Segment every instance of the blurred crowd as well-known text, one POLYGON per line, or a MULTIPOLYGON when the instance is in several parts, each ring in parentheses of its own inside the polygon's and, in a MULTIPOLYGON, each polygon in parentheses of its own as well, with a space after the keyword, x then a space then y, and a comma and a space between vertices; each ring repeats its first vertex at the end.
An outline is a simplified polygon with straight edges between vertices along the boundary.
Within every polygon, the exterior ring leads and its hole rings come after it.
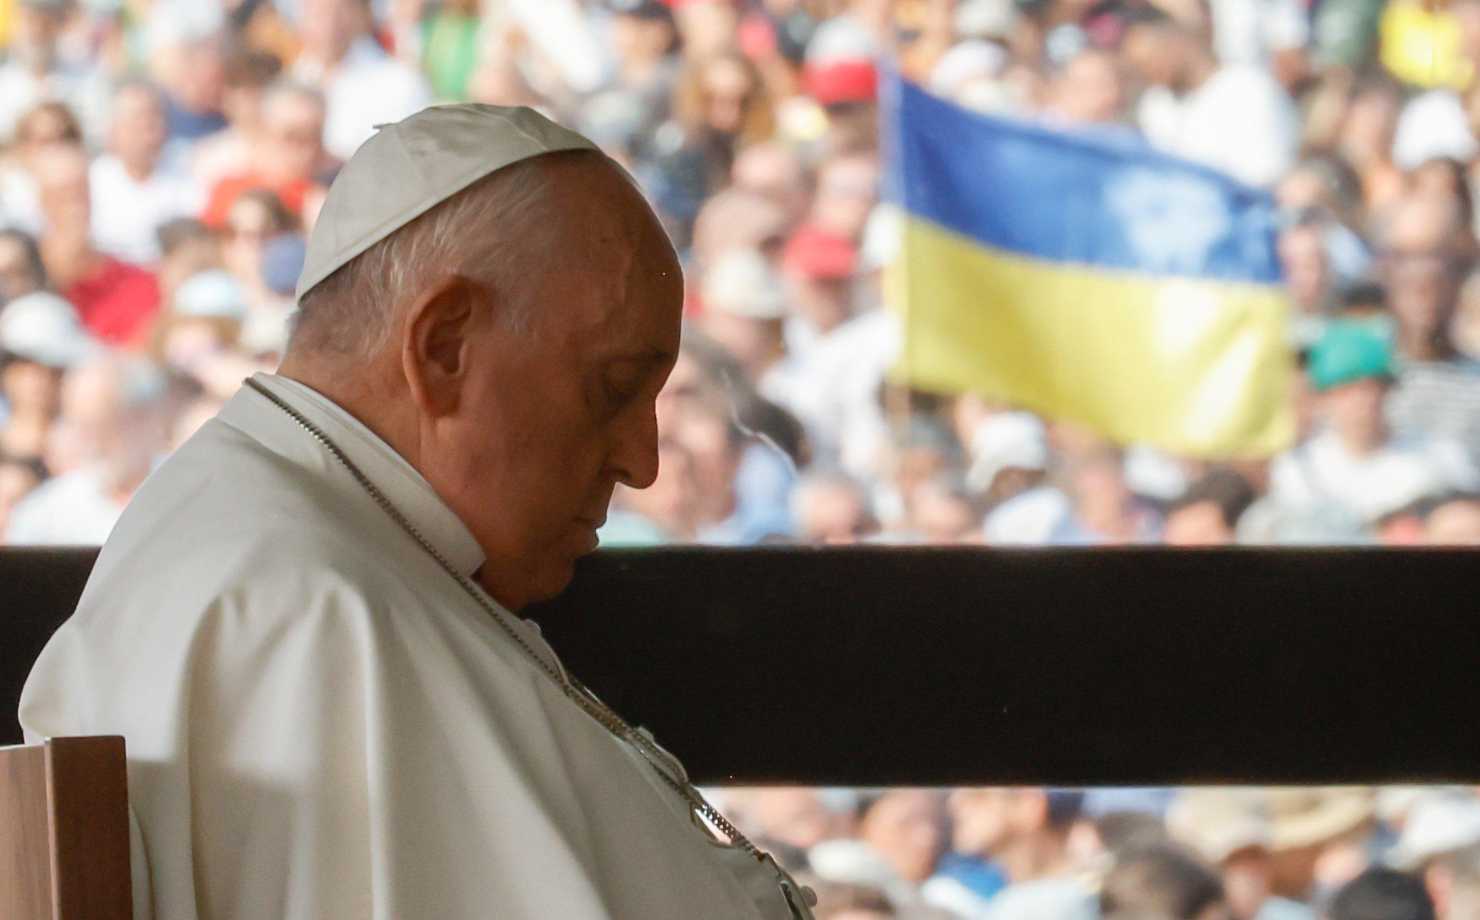
MULTIPOLYGON (((142 480, 256 370, 273 370, 285 346, 306 236, 337 168, 374 129, 433 102, 529 104, 590 136, 638 178, 683 257, 688 285, 683 353, 659 401, 661 474, 648 491, 619 491, 602 537, 606 545, 900 542, 1016 544, 1480 544, 1480 210, 1480 0, 242 0, 0 0, 0 544, 100 544, 142 480), (1070 131, 1130 133, 1271 191, 1282 213, 1278 247, 1290 299, 1298 441, 1276 458, 1174 456, 981 396, 908 391, 887 376, 904 332, 888 305, 887 267, 899 254, 897 218, 882 197, 878 78, 884 61, 932 91, 973 109, 1070 131)), ((925 917, 1480 920, 1480 804, 1472 790, 887 790, 728 789, 716 794, 740 823, 818 887, 825 920, 925 917)))
POLYGON ((531 105, 588 134, 638 178, 681 251, 688 281, 686 347, 660 406, 662 475, 648 492, 620 492, 602 538, 606 544, 890 541, 994 544, 1473 543, 1480 539, 1480 290, 1471 176, 1480 168, 1480 0, 442 0, 0 0, 0 542, 100 543, 139 482, 255 370, 273 368, 284 347, 306 237, 337 167, 375 128, 439 100, 531 105), (886 66, 969 108, 1071 131, 1130 133, 1271 190, 1283 214, 1278 244, 1292 305, 1291 351, 1302 372, 1289 398, 1300 421, 1298 442, 1277 458, 1175 457, 1148 445, 1109 443, 1094 432, 985 397, 908 391, 887 376, 904 332, 888 305, 887 266, 899 256, 898 219, 881 195, 879 72, 886 66))
POLYGON ((660 404, 663 472, 651 491, 618 494, 603 543, 848 543, 863 540, 987 544, 1472 543, 1480 539, 1480 300, 1472 177, 1480 167, 1480 0, 229 0, 0 0, 0 542, 99 543, 140 481, 255 370, 271 370, 283 350, 305 238, 336 168, 376 126, 442 100, 531 105, 586 133, 637 176, 683 255, 688 283, 684 353, 660 404), (882 198, 878 116, 883 62, 958 104, 1071 132, 1130 133, 1274 192, 1283 215, 1278 244, 1292 303, 1291 348, 1303 371, 1290 398, 1299 418, 1299 442, 1274 459, 1171 456, 978 395, 913 392, 888 381, 902 332, 889 308, 885 269, 899 252, 897 218, 882 198))
POLYGON ((1480 917, 1480 799, 1470 787, 1321 787, 1260 789, 1231 787, 1184 790, 1011 788, 849 790, 790 788, 734 788, 718 793, 737 822, 819 893, 818 920, 1232 920, 1473 920, 1480 917))

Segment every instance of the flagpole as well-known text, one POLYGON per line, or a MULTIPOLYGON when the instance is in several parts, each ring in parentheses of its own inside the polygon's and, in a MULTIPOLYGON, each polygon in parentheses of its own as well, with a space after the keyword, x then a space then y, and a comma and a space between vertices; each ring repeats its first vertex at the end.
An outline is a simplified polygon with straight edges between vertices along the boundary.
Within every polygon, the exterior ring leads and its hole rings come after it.
MULTIPOLYGON (((908 276, 907 233, 902 219, 899 228, 899 244, 890 261, 882 270, 881 299, 885 310, 894 310, 899 319, 901 341, 892 381, 886 376, 883 408, 891 433, 891 441, 894 445, 909 432, 913 411, 907 381, 913 378, 910 366, 910 286, 908 276)), ((897 156, 898 127, 895 122, 898 112, 897 81, 902 79, 894 5, 894 0, 883 0, 885 12, 881 26, 881 60, 878 65, 879 97, 878 125, 880 153, 885 177, 900 175, 891 159, 897 156)), ((902 194, 902 189, 894 188, 895 196, 902 194)), ((901 201, 892 205, 903 210, 901 201)))

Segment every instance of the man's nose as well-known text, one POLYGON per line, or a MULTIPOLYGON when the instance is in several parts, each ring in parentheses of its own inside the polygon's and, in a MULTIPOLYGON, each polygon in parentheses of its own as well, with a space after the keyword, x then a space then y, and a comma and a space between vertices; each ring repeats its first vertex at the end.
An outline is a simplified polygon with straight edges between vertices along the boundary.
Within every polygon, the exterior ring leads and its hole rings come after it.
POLYGON ((623 428, 615 452, 614 461, 621 483, 635 489, 646 489, 656 480, 659 465, 658 448, 658 431, 655 407, 649 404, 631 423, 623 428))

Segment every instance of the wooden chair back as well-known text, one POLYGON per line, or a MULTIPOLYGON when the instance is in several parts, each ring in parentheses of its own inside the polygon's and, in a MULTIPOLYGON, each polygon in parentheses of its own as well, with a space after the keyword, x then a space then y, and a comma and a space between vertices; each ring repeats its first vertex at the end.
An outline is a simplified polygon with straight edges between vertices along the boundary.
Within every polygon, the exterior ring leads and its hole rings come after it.
POLYGON ((0 748, 0 917, 30 920, 130 920, 132 912, 126 761, 123 737, 71 737, 51 739, 42 744, 0 748))

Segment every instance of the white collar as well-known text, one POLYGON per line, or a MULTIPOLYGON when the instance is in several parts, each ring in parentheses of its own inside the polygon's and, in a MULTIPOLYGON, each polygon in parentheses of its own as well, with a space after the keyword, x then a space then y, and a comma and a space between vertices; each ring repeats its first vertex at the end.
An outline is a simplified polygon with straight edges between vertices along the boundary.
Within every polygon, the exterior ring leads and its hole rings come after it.
MULTIPOLYGON (((305 384, 280 375, 257 373, 251 379, 283 400, 316 426, 366 475, 404 517, 461 575, 470 576, 484 564, 486 556, 468 529, 413 466, 382 439, 343 408, 305 384)), ((291 419, 276 405, 249 387, 243 387, 221 412, 224 419, 249 424, 269 412, 291 423, 291 419)), ((306 448, 321 454, 325 465, 338 463, 317 440, 303 431, 299 450, 306 448)), ((260 425, 252 425, 251 435, 260 438, 265 433, 260 425)))

